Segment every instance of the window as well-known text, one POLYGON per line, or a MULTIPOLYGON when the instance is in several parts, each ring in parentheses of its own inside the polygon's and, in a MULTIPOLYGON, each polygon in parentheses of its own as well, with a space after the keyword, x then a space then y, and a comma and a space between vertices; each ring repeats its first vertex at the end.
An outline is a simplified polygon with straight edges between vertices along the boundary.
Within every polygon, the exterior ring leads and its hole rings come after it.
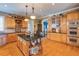
POLYGON ((0 16, 0 31, 4 31, 4 16, 0 16))

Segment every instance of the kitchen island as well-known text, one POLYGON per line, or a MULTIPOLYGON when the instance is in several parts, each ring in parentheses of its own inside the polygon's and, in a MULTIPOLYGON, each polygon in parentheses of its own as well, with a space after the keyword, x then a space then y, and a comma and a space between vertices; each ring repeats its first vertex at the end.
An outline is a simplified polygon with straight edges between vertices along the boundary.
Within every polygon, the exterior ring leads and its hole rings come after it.
POLYGON ((41 54, 39 53, 41 50, 40 39, 37 40, 33 38, 35 40, 32 40, 32 37, 31 39, 29 35, 21 34, 19 35, 18 36, 17 45, 20 50, 23 54, 23 55, 28 56, 32 56, 41 54))

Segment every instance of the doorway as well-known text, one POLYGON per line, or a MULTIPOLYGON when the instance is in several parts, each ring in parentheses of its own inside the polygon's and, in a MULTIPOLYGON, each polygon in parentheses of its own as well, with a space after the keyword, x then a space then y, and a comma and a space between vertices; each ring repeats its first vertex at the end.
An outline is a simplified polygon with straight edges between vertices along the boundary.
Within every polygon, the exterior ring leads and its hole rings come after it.
POLYGON ((42 31, 44 34, 45 36, 47 34, 48 30, 48 19, 43 19, 42 24, 42 31))

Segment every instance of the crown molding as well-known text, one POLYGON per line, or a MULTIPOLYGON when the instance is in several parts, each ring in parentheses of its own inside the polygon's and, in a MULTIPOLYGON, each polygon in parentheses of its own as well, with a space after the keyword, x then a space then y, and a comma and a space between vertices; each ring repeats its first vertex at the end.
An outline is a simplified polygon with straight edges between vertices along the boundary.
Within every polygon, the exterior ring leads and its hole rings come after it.
POLYGON ((42 19, 48 17, 50 17, 56 15, 69 13, 69 12, 74 11, 78 9, 79 9, 79 7, 76 7, 71 9, 65 10, 57 13, 51 14, 40 18, 42 19))

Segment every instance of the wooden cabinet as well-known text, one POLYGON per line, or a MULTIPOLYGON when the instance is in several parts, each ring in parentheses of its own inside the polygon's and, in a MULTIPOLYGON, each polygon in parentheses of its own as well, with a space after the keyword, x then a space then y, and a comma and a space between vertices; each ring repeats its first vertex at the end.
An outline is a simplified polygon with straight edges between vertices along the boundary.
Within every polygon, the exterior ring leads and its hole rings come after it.
POLYGON ((23 51, 23 42, 21 37, 20 40, 20 50, 23 51))
POLYGON ((7 43, 13 42, 17 41, 17 37, 16 34, 12 33, 11 34, 7 34, 7 43))
POLYGON ((15 20, 11 17, 6 16, 5 19, 5 28, 15 28, 15 20))
POLYGON ((17 45, 19 49, 20 47, 20 41, 18 36, 17 45))
POLYGON ((67 31, 67 15, 65 15, 60 18, 61 19, 61 23, 60 27, 61 33, 65 33, 66 35, 67 31))
POLYGON ((75 12, 71 12, 67 14, 67 20, 78 20, 79 18, 79 12, 77 11, 73 11, 75 12))
POLYGON ((60 34, 54 33, 49 33, 48 36, 49 38, 48 39, 56 41, 60 41, 60 34))
POLYGON ((67 34, 61 34, 61 42, 66 43, 67 43, 67 34))
POLYGON ((22 25, 21 32, 26 32, 28 28, 28 21, 26 21, 22 20, 22 25))
POLYGON ((18 36, 17 45, 18 47, 26 57, 27 56, 29 55, 29 42, 25 40, 18 36))
POLYGON ((28 26, 28 21, 24 21, 23 19, 22 24, 22 28, 27 28, 28 26))
POLYGON ((24 55, 29 55, 29 46, 28 42, 24 41, 22 43, 23 51, 24 55))
POLYGON ((0 46, 7 44, 6 43, 6 35, 0 35, 0 46))
POLYGON ((56 41, 64 43, 66 43, 66 34, 54 33, 48 33, 47 38, 50 40, 56 41))
POLYGON ((0 35, 0 46, 4 45, 8 42, 6 40, 6 35, 0 35))

